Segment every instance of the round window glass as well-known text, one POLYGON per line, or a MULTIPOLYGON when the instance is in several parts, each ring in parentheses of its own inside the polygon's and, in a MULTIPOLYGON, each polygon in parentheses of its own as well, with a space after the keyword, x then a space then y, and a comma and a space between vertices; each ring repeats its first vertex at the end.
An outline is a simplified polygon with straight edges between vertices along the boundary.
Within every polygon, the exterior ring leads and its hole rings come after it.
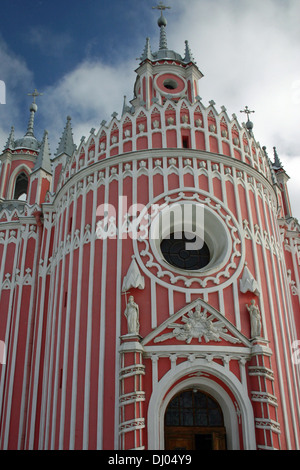
POLYGON ((174 90, 178 88, 178 83, 173 79, 166 79, 163 83, 164 87, 170 90, 174 90))
POLYGON ((176 233, 172 233, 169 237, 162 240, 160 247, 163 256, 168 263, 175 267, 186 270, 198 270, 208 265, 210 261, 210 253, 207 244, 194 234, 188 234, 185 232, 178 232, 176 233))

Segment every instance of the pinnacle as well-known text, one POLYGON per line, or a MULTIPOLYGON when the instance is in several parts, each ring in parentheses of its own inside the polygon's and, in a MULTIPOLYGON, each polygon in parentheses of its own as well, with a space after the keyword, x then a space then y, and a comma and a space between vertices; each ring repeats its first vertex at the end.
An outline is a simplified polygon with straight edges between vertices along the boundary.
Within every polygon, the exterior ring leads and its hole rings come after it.
POLYGON ((45 130, 43 140, 41 144, 40 150, 34 167, 33 172, 38 170, 41 169, 51 174, 52 174, 51 162, 50 161, 50 151, 48 139, 48 132, 49 131, 45 130))
POLYGON ((11 148, 10 149, 14 148, 14 126, 12 126, 11 129, 11 131, 8 138, 7 142, 5 146, 5 149, 11 148))
POLYGON ((55 155, 58 156, 62 154, 67 154, 65 155, 71 156, 73 153, 75 149, 75 145, 73 140, 73 136, 71 124, 71 118, 69 115, 67 118, 67 122, 65 127, 61 138, 55 155))
POLYGON ((188 42, 186 39, 185 44, 185 53, 184 62, 195 62, 193 55, 192 55, 190 47, 188 42))
POLYGON ((273 168, 276 169, 283 169, 283 167, 279 157, 277 153, 276 147, 273 147, 274 153, 274 159, 273 168))

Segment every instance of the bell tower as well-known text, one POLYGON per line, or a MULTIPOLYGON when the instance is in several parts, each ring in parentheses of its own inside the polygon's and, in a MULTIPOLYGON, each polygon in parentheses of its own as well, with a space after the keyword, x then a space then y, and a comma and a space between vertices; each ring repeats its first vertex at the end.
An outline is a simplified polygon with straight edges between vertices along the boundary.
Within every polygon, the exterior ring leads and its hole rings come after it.
POLYGON ((164 10, 171 7, 165 7, 161 1, 158 6, 153 8, 162 11, 157 23, 160 29, 159 51, 153 53, 151 49, 150 38, 146 38, 146 44, 142 55, 139 67, 136 71, 138 76, 134 88, 135 97, 132 101, 133 106, 144 106, 148 111, 154 103, 162 105, 168 100, 172 100, 176 103, 185 96, 192 105, 196 101, 198 94, 198 82, 203 76, 197 66, 190 49, 188 41, 185 41, 185 52, 183 56, 168 48, 166 31, 167 21, 163 14, 164 10))
POLYGON ((34 98, 29 109, 30 113, 27 130, 23 138, 15 139, 15 132, 13 126, 3 152, 0 158, 2 169, 0 176, 0 201, 12 201, 21 200, 31 204, 44 202, 44 198, 46 193, 50 187, 52 175, 47 131, 46 130, 42 142, 37 139, 34 132, 34 123, 37 110, 36 98, 42 94, 35 89, 33 93, 27 93, 34 98))

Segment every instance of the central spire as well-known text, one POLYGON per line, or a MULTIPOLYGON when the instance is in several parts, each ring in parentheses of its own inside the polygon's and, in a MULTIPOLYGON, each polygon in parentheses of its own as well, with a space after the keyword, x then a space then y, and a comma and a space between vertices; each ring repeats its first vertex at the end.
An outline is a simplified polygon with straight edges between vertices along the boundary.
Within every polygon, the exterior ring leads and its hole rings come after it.
POLYGON ((160 37, 159 50, 163 50, 168 49, 167 42, 167 38, 165 29, 167 25, 167 21, 165 17, 163 15, 163 11, 167 9, 171 9, 171 7, 165 6, 161 0, 160 3, 156 6, 151 8, 156 9, 157 9, 161 11, 161 15, 159 19, 158 20, 158 25, 160 28, 160 37))
POLYGON ((37 110, 37 106, 35 102, 37 96, 43 95, 40 93, 35 89, 33 93, 28 93, 28 96, 32 96, 33 97, 33 101, 30 107, 30 116, 27 129, 26 136, 34 136, 34 117, 37 110))

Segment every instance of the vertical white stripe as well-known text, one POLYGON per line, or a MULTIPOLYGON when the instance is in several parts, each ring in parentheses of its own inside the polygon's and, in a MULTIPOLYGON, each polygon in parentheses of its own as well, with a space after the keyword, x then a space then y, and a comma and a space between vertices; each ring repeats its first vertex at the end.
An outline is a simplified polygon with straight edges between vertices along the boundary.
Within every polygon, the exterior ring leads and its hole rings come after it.
MULTIPOLYGON (((63 449, 64 447, 65 414, 66 392, 66 387, 68 371, 69 342, 69 329, 70 321, 71 299, 73 295, 72 290, 72 282, 74 247, 71 245, 69 257, 68 283, 67 290, 67 307, 65 317, 66 317, 65 324, 65 332, 63 350, 63 373, 62 377, 61 400, 60 418, 59 437, 59 449, 63 449)), ((76 220, 77 198, 75 198, 73 206, 72 232, 74 235, 74 229, 76 220)), ((68 218, 65 222, 66 228, 68 224, 68 218)), ((63 287, 63 284, 60 285, 63 287)))
MULTIPOLYGON (((55 292, 56 292, 52 308, 55 313, 53 321, 53 330, 55 334, 55 317, 58 310, 58 320, 56 332, 57 337, 55 354, 53 354, 55 343, 54 336, 52 341, 53 349, 51 346, 51 354, 49 359, 51 362, 51 371, 48 393, 49 412, 52 412, 51 436, 50 449, 54 448, 55 441, 57 408, 57 403, 58 391, 60 376, 59 366, 60 362, 61 336, 62 312, 63 307, 65 270, 66 255, 55 261, 56 265, 53 274, 56 283, 55 292), (52 390, 52 382, 53 378, 52 373, 52 357, 55 357, 55 367, 54 384, 52 390), (59 272, 61 272, 60 289, 59 288, 59 272), (59 304, 57 305, 58 292, 60 292, 59 299, 59 304), (52 408, 51 406, 52 392, 53 394, 52 408)), ((60 241, 62 238, 63 224, 63 220, 65 217, 65 222, 64 239, 66 240, 67 229, 69 214, 70 211, 68 206, 66 211, 61 212, 60 222, 56 227, 55 233, 58 234, 55 245, 58 250, 60 241)), ((45 440, 48 445, 48 430, 50 427, 50 422, 46 427, 46 433, 45 440)))
MULTIPOLYGON (((33 448, 34 435, 37 399, 38 375, 40 367, 40 360, 41 342, 43 319, 43 307, 45 291, 45 283, 43 283, 41 297, 41 305, 39 309, 36 309, 37 302, 34 303, 35 298, 38 294, 40 286, 38 275, 39 264, 38 261, 42 244, 42 232, 37 226, 37 232, 32 273, 32 280, 33 282, 31 290, 30 302, 28 318, 27 341, 24 366, 25 365, 23 386, 19 430, 19 440, 18 444, 19 450, 21 445, 24 415, 25 405, 26 407, 25 400, 29 400, 31 386, 33 385, 32 394, 32 401, 31 416, 27 415, 27 421, 26 425, 28 428, 28 420, 30 424, 29 433, 29 449, 33 448), (30 340, 35 345, 35 336, 37 332, 37 338, 35 354, 35 367, 32 375, 28 368, 27 364, 30 359, 29 355, 32 355, 32 351, 33 345, 30 344, 30 340), (38 324, 38 330, 32 332, 32 338, 30 330, 35 327, 34 326, 32 321, 33 315, 38 321, 35 326, 38 324), (28 393, 26 392, 27 382, 28 384, 28 393), (34 284, 37 279, 37 285, 34 284), (33 384, 31 383, 33 378, 33 384)), ((24 439, 26 439, 26 435, 25 433, 24 439)))
POLYGON ((87 450, 89 445, 89 436, 90 392, 91 370, 91 352, 92 332, 93 298, 95 255, 95 233, 96 221, 97 199, 97 183, 96 185, 97 171, 94 175, 93 204, 91 228, 90 253, 89 279, 88 300, 87 326, 86 341, 86 351, 85 374, 84 399, 84 411, 83 434, 83 450, 87 450))
MULTIPOLYGON (((119 352, 121 329, 121 297, 122 281, 121 277, 122 273, 122 243, 121 224, 119 224, 119 232, 117 240, 117 264, 116 287, 116 321, 115 350, 115 417, 114 424, 115 422, 114 431, 114 449, 118 449, 119 443, 119 398, 120 392, 119 388, 120 360, 119 352)), ((122 213, 123 215, 122 199, 119 197, 123 195, 122 165, 120 162, 119 167, 118 190, 119 201, 118 206, 120 215, 119 220, 123 220, 122 213)), ((133 183, 134 186, 134 180, 133 183)))
POLYGON ((236 278, 235 280, 232 284, 233 290, 234 308, 235 316, 236 327, 240 332, 241 330, 241 325, 240 310, 239 299, 238 286, 238 282, 236 278))
POLYGON ((156 284, 155 280, 151 277, 151 326, 153 329, 157 327, 157 311, 156 306, 157 308, 156 299, 156 284))
MULTIPOLYGON (((7 348, 7 356, 6 365, 2 367, 1 379, 0 384, 0 415, 1 419, 7 418, 6 411, 5 402, 5 398, 8 392, 8 388, 10 373, 7 369, 10 364, 10 348, 13 352, 12 346, 11 330, 11 326, 13 323, 13 303, 15 288, 15 282, 13 281, 11 285, 8 308, 7 313, 7 319, 5 337, 5 344, 7 348)), ((21 243, 21 239, 20 230, 18 230, 17 240, 15 245, 13 266, 13 273, 17 272, 16 271, 17 265, 19 258, 20 247, 21 243)), ((6 238, 3 256, 3 262, 2 269, 4 270, 5 262, 6 264, 7 250, 10 230, 7 230, 6 234, 6 238)), ((3 442, 5 434, 4 432, 6 420, 2 422, 2 429, 0 429, 0 436, 2 436, 2 442, 3 442)))
MULTIPOLYGON (((276 322, 274 312, 275 311, 272 292, 270 286, 269 282, 267 282, 267 287, 269 299, 270 309, 270 315, 273 332, 274 340, 275 355, 276 359, 278 374, 278 385, 280 390, 280 394, 283 399, 284 396, 283 384, 284 382, 281 364, 281 358, 279 350, 278 338, 276 322)), ((286 434, 287 444, 288 450, 291 445, 290 440, 289 425, 288 427, 287 414, 286 403, 284 399, 281 400, 282 406, 283 416, 286 429, 286 434)), ((270 276, 266 251, 264 244, 262 244, 262 251, 265 269, 266 277, 267 280, 270 279, 270 276)), ((255 197, 256 210, 258 218, 261 231, 263 231, 261 220, 260 213, 257 207, 257 200, 255 197)), ((281 309, 279 304, 280 300, 278 297, 278 292, 276 288, 276 303, 278 307, 279 314, 282 315, 281 309)), ((271 261, 274 279, 276 282, 276 276, 273 265, 273 258, 271 261)), ((270 251, 270 259, 274 256, 270 251)), ((247 194, 247 202, 249 205, 248 196, 248 191, 247 194)), ((266 315, 262 315, 264 321, 265 316, 266 315)), ((266 329, 263 331, 267 331, 266 329)))
MULTIPOLYGON (((103 238, 102 255, 102 266, 101 289, 100 319, 100 340, 99 363, 98 390, 98 408, 97 431, 97 450, 101 450, 103 446, 103 410, 104 404, 103 400, 104 390, 104 369, 105 347, 105 323, 106 301, 106 278, 107 256, 107 240, 103 238)), ((107 166, 106 170, 105 183, 105 197, 104 204, 108 203, 109 185, 109 169, 107 166)))
POLYGON ((168 290, 168 294, 169 310, 169 314, 170 316, 174 314, 174 291, 173 289, 169 287, 168 290))
MULTIPOLYGON (((8 388, 7 409, 5 425, 4 438, 4 449, 7 449, 8 443, 10 423, 12 398, 14 384, 17 347, 19 331, 20 319, 21 302, 23 286, 22 284, 19 284, 18 289, 18 293, 17 302, 13 302, 12 308, 15 312, 13 335, 14 333, 12 348, 9 344, 11 357, 10 368, 8 379, 8 388)), ((22 236, 21 237, 20 244, 23 245, 22 252, 22 258, 20 268, 20 273, 24 274, 25 266, 25 262, 27 247, 27 238, 22 236)))
MULTIPOLYGON (((49 381, 51 372, 52 373, 54 358, 50 351, 52 351, 53 336, 55 335, 54 330, 54 320, 56 316, 56 312, 53 306, 54 291, 56 295, 54 269, 54 263, 53 261, 50 270, 49 294, 48 307, 48 315, 46 331, 45 356, 44 363, 41 408, 43 411, 41 415, 39 442, 39 449, 45 449, 45 424, 49 422, 49 414, 50 410, 48 403, 49 390, 51 382, 49 381)), ((45 223, 45 228, 47 231, 47 246, 44 258, 46 263, 49 258, 49 242, 51 237, 51 233, 54 229, 52 222, 52 212, 48 212, 49 219, 48 223, 45 223)), ((43 275, 47 278, 46 267, 43 275)), ((57 240, 57 231, 55 236, 54 245, 57 240)), ((50 426, 47 426, 46 430, 47 432, 50 426)), ((48 438, 48 431, 47 435, 48 438)))
POLYGON ((86 187, 86 179, 85 179, 81 203, 82 204, 81 213, 80 240, 78 259, 77 282, 76 303, 75 324, 74 341, 73 364, 72 383, 71 406, 70 429, 69 449, 73 451, 75 444, 75 438, 76 420, 77 414, 76 409, 78 385, 78 366, 79 344, 80 323, 81 315, 81 298, 83 274, 82 272, 83 260, 84 231, 85 227, 85 219, 86 197, 87 192, 86 187))

